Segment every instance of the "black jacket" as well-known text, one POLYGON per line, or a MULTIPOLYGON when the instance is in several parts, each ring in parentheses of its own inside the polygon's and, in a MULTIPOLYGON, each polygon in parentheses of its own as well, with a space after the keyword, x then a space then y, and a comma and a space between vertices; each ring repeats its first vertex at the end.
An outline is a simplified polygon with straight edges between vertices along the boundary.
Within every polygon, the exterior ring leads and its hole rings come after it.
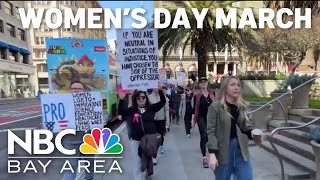
POLYGON ((156 129, 155 125, 154 120, 155 113, 159 111, 165 104, 166 103, 166 99, 164 95, 162 90, 159 90, 160 100, 158 103, 153 104, 148 107, 146 107, 146 111, 141 115, 137 107, 132 107, 128 108, 128 104, 123 100, 120 100, 119 105, 119 114, 125 115, 125 118, 129 118, 128 121, 129 119, 128 125, 130 126, 131 132, 131 138, 135 140, 140 141, 144 134, 152 134, 156 133, 156 129), (134 119, 134 114, 137 114, 136 113, 140 114, 139 121, 138 123, 133 121, 134 119), (144 131, 143 131, 141 123, 141 119, 143 121, 144 131))

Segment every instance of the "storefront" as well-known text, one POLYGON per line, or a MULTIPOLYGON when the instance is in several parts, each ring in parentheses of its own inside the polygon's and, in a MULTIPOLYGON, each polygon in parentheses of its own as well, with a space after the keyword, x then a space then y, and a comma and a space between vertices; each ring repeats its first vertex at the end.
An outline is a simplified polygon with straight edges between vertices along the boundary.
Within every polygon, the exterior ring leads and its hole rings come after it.
POLYGON ((34 78, 36 78, 36 68, 33 66, 28 64, 24 64, 7 60, 1 59, 0 62, 0 89, 3 89, 7 97, 16 97, 17 93, 17 89, 19 93, 23 92, 25 98, 26 97, 30 97, 35 95, 36 88, 34 84, 34 78))

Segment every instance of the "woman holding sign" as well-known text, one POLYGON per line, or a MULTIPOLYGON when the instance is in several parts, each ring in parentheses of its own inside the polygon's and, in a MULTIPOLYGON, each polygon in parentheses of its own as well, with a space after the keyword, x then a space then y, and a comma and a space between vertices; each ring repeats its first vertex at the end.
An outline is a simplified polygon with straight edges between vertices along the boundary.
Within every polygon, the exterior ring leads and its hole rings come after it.
MULTIPOLYGON (((216 179, 223 180, 229 180, 233 173, 237 180, 252 180, 252 168, 249 159, 248 142, 253 139, 251 126, 251 122, 248 118, 246 108, 241 96, 240 80, 234 76, 230 76, 225 78, 220 88, 217 100, 211 104, 208 111, 207 120, 208 125, 207 127, 208 141, 207 145, 210 154, 209 167, 214 170, 216 179)), ((259 135, 260 139, 255 137, 255 143, 261 143, 261 134, 259 135)))
MULTIPOLYGON (((129 109, 127 104, 124 100, 126 93, 123 91, 119 91, 120 102, 119 103, 119 113, 126 114, 129 119, 128 124, 131 130, 131 139, 130 143, 131 147, 131 151, 133 154, 133 159, 134 163, 133 170, 134 174, 133 179, 136 180, 145 180, 146 178, 150 178, 153 172, 147 171, 146 170, 142 171, 141 167, 143 162, 141 158, 138 153, 139 153, 139 149, 140 141, 145 135, 152 134, 156 134, 156 129, 154 121, 154 117, 156 112, 163 108, 166 102, 166 96, 160 88, 159 92, 160 98, 160 102, 150 105, 148 97, 146 93, 142 91, 138 91, 133 94, 132 99, 132 105, 129 109)), ((148 160, 148 164, 152 166, 152 156, 148 160)))

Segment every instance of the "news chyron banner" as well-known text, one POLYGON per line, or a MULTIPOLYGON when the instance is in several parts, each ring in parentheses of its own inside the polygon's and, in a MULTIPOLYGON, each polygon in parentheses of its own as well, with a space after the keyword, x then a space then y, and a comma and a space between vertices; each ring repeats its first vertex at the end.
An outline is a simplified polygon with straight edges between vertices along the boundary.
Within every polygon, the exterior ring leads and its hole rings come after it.
POLYGON ((49 78, 49 86, 50 92, 54 93, 59 92, 70 92, 70 88, 71 82, 79 81, 84 85, 87 91, 108 91, 108 71, 109 65, 108 60, 107 39, 83 39, 61 38, 46 38, 46 45, 47 59, 49 78))

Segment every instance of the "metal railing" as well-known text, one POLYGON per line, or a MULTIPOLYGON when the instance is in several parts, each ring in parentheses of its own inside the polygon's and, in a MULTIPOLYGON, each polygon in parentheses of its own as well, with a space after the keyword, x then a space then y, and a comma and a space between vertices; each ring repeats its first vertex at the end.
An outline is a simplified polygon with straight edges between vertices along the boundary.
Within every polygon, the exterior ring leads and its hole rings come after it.
MULTIPOLYGON (((288 115, 285 111, 285 109, 283 105, 280 100, 280 98, 281 98, 292 92, 297 89, 315 80, 320 77, 315 77, 307 81, 292 89, 276 98, 263 105, 256 109, 250 112, 247 113, 250 114, 251 114, 258 111, 276 101, 280 104, 282 111, 284 115, 285 121, 285 126, 289 125, 288 124, 288 115)), ((318 117, 313 120, 305 124, 299 126, 289 127, 279 127, 275 129, 271 132, 271 136, 273 136, 277 131, 284 130, 298 129, 306 127, 314 123, 319 120, 320 120, 320 117, 318 117)), ((275 152, 280 164, 281 172, 281 179, 283 180, 287 179, 285 177, 284 166, 283 161, 278 150, 274 144, 273 142, 269 141, 269 142, 271 146, 275 152)))
POLYGON ((283 97, 288 94, 292 92, 297 89, 298 89, 303 86, 317 79, 318 78, 320 78, 320 77, 317 77, 313 78, 309 80, 294 88, 285 93, 274 99, 265 104, 254 110, 250 112, 247 113, 249 114, 253 113, 267 106, 268 105, 269 105, 275 101, 279 100, 282 96, 283 97))

